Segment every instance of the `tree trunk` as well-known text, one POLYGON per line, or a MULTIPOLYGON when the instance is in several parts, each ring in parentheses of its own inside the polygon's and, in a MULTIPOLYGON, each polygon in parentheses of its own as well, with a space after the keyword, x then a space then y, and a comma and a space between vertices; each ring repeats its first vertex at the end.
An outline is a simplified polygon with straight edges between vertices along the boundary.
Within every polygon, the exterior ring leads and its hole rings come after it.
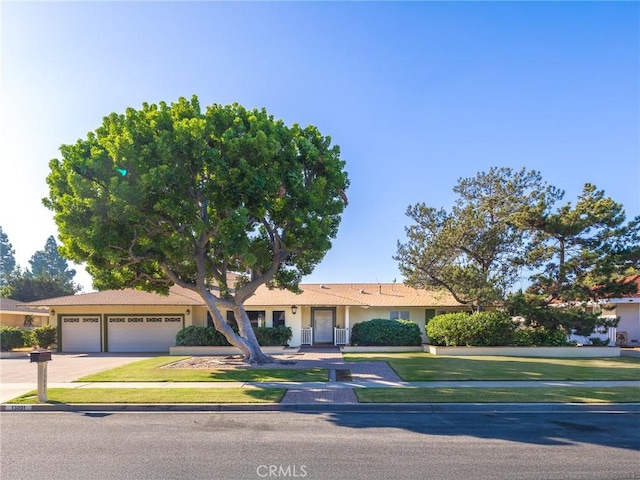
POLYGON ((264 364, 265 363, 273 363, 273 358, 263 353, 259 345, 244 306, 236 306, 233 310, 235 318, 238 325, 241 338, 244 342, 248 351, 248 355, 245 353, 245 361, 252 363, 264 364))
POLYGON ((239 335, 234 332, 230 325, 228 325, 217 306, 219 299, 206 289, 199 292, 212 316, 215 329, 223 334, 229 343, 233 346, 237 347, 242 353, 244 361, 249 363, 258 364, 272 363, 273 359, 263 353, 258 343, 245 310, 243 306, 228 305, 229 309, 233 310, 239 329, 239 335))

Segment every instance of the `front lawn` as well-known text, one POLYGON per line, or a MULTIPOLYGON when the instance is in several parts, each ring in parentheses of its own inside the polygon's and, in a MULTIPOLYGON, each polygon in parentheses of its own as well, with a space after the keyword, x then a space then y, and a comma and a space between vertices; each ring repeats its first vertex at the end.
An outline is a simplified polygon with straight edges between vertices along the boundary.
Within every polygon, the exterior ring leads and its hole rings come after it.
POLYGON ((386 361, 404 381, 458 381, 481 380, 563 380, 572 381, 593 380, 628 380, 635 381, 640 380, 640 357, 588 358, 565 358, 510 357, 488 356, 464 357, 444 357, 421 352, 406 352, 402 353, 353 353, 343 354, 346 362, 367 361, 386 361))
POLYGON ((366 403, 626 403, 637 402, 640 397, 640 387, 612 387, 608 388, 590 387, 555 387, 549 388, 531 387, 509 388, 439 388, 356 388, 355 393, 359 402, 366 403))
POLYGON ((253 369, 238 368, 228 369, 160 368, 166 365, 180 361, 190 357, 166 356, 161 356, 130 363, 113 369, 79 378, 77 382, 235 382, 276 382, 280 381, 303 382, 328 381, 329 377, 328 370, 319 368, 302 370, 290 369, 271 369, 267 368, 253 369))
MULTIPOLYGON (((229 403, 277 403, 281 401, 287 389, 279 388, 267 389, 257 388, 147 388, 48 388, 47 393, 47 403, 78 404, 146 404, 199 403, 206 404, 229 403)), ((37 391, 32 391, 6 403, 13 404, 38 404, 37 391)))

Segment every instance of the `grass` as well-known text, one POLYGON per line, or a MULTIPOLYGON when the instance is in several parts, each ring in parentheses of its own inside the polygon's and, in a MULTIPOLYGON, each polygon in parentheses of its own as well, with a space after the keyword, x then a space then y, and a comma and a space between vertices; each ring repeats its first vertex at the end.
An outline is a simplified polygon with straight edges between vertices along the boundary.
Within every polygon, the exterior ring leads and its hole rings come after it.
POLYGON ((407 352, 403 353, 350 353, 344 355, 345 361, 386 361, 404 381, 443 381, 496 380, 565 380, 570 381, 627 380, 640 381, 640 357, 586 358, 565 358, 511 357, 489 356, 463 357, 445 357, 419 352, 407 352))
MULTIPOLYGON (((272 388, 268 389, 256 388, 205 388, 201 389, 193 388, 48 388, 47 393, 47 403, 76 404, 113 404, 196 403, 210 404, 225 403, 277 403, 281 401, 287 390, 282 388, 272 388)), ((15 404, 38 404, 37 391, 32 391, 6 403, 15 404)))
POLYGON ((240 368, 228 369, 195 369, 191 368, 179 369, 162 367, 190 357, 166 356, 160 356, 131 363, 112 369, 79 378, 77 382, 215 382, 229 382, 238 381, 263 382, 280 381, 303 382, 328 381, 329 377, 328 370, 319 368, 302 370, 290 369, 244 369, 240 368))
POLYGON ((640 398, 640 387, 611 387, 607 388, 589 387, 559 387, 547 388, 531 387, 509 388, 412 388, 356 388, 355 393, 358 401, 364 403, 502 403, 625 403, 638 402, 640 398))

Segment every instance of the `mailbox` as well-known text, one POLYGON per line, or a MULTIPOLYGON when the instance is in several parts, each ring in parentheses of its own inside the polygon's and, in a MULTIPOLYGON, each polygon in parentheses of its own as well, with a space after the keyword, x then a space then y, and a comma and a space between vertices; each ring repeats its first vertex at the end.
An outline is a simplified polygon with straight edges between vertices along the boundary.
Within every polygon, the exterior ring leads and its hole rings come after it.
POLYGON ((34 351, 30 352, 30 362, 39 362, 37 363, 51 361, 52 359, 51 355, 51 351, 47 350, 43 350, 39 351, 34 351))

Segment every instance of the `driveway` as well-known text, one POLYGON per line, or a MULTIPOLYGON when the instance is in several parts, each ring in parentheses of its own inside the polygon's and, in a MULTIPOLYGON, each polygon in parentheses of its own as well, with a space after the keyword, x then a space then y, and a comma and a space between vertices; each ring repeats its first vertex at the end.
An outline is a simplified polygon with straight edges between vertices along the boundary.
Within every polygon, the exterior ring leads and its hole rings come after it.
MULTIPOLYGON (((106 353, 71 353, 67 354, 61 353, 53 353, 52 358, 47 367, 47 384, 72 382, 83 376, 114 368, 135 361, 155 357, 157 354, 142 354, 130 353, 126 354, 106 353)), ((37 388, 37 363, 31 363, 29 357, 0 359, 0 404, 24 393, 37 388)))

